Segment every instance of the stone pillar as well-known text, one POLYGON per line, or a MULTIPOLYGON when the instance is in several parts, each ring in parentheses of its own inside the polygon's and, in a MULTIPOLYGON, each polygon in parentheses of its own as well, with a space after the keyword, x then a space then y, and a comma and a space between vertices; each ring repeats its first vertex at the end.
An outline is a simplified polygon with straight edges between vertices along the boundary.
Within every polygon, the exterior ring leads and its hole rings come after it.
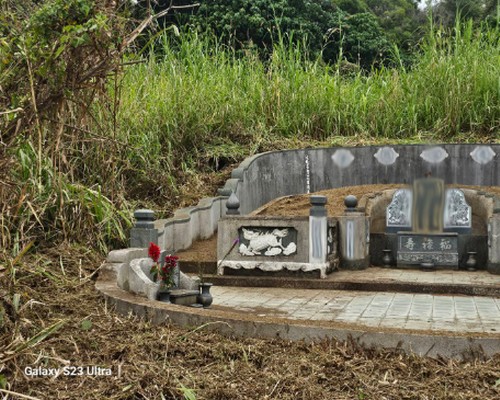
POLYGON ((158 229, 155 229, 154 225, 155 217, 154 211, 146 209, 142 209, 134 211, 134 217, 136 220, 135 226, 131 229, 130 236, 130 247, 145 248, 149 247, 149 243, 152 242, 158 245, 158 229))
POLYGON ((495 274, 500 274, 500 209, 489 218, 488 225, 488 263, 487 268, 490 273, 495 274))
POLYGON ((346 206, 345 215, 339 218, 340 257, 340 264, 341 268, 355 270, 364 269, 369 266, 369 218, 365 216, 364 212, 360 212, 357 208, 357 198, 351 195, 346 197, 344 202, 346 206))
POLYGON ((327 199, 325 196, 311 196, 310 199, 311 204, 309 222, 309 262, 313 264, 323 264, 327 262, 327 224, 328 226, 327 217, 327 212, 325 206, 327 199))

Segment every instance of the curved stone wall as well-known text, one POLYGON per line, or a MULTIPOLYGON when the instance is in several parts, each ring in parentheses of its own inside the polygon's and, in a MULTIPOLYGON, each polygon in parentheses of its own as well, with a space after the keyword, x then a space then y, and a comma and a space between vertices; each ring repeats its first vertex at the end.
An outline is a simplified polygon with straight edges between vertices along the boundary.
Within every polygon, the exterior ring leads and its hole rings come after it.
POLYGON ((245 214, 280 196, 313 192, 331 188, 368 184, 389 183, 397 183, 410 184, 415 179, 430 174, 434 177, 441 178, 447 183, 454 183, 467 185, 500 186, 500 145, 460 144, 441 144, 439 145, 398 145, 392 146, 340 147, 278 151, 259 154, 248 158, 235 169, 223 188, 218 191, 220 195, 227 196, 234 190, 240 201, 240 213, 245 214))

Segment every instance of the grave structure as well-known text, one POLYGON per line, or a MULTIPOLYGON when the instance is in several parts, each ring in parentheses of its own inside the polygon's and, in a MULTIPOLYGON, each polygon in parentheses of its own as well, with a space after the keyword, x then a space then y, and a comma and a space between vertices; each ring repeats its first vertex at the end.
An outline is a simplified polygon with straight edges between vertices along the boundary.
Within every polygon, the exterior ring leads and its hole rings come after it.
POLYGON ((363 269, 371 265, 383 265, 401 268, 442 268, 463 269, 470 267, 486 269, 493 273, 500 273, 500 244, 498 239, 500 224, 500 199, 485 192, 448 186, 449 183, 458 184, 499 185, 497 153, 491 146, 387 146, 378 148, 303 150, 305 179, 300 179, 299 151, 273 153, 265 160, 252 159, 237 169, 220 193, 239 197, 237 218, 229 211, 218 224, 218 274, 259 274, 275 275, 279 270, 298 277, 297 271, 307 272, 318 269, 321 278, 339 266, 343 269, 363 269), (306 192, 333 186, 385 182, 413 184, 413 188, 408 188, 376 194, 367 199, 361 199, 361 207, 357 207, 357 199, 346 199, 346 215, 336 218, 326 217, 328 230, 322 229, 320 234, 312 235, 314 218, 301 222, 300 228, 291 227, 301 218, 270 219, 266 229, 251 226, 262 226, 262 217, 252 216, 247 210, 263 204, 276 190, 298 192, 300 182, 305 183, 306 192), (317 247, 322 249, 331 236, 330 232, 336 232, 326 266, 324 256, 317 265, 312 251, 317 247), (246 186, 247 182, 255 182, 256 177, 249 165, 260 163, 261 181, 252 192, 246 186), (283 166, 291 179, 278 179, 275 172, 283 166), (262 251, 255 251, 255 245, 248 242, 253 234, 253 243, 261 242, 262 251), (319 161, 325 164, 320 174, 313 166, 319 161), (361 156, 366 169, 353 166, 361 156), (295 243, 292 251, 280 243, 295 243), (257 200, 254 195, 261 192, 262 197, 257 200), (380 220, 387 223, 380 230, 380 220), (275 169, 269 160, 276 160, 275 169), (439 178, 421 178, 425 175, 439 178), (306 237, 307 241, 302 242, 298 239, 306 237), (240 245, 233 246, 235 239, 240 245))
MULTIPOLYGON (((431 264, 438 267, 465 268, 472 252, 476 254, 476 267, 500 274, 500 199, 487 191, 453 188, 447 185, 500 186, 500 145, 400 145, 396 146, 308 149, 269 152, 250 157, 234 170, 217 197, 202 199, 197 206, 177 210, 171 219, 156 219, 151 211, 138 211, 125 261, 117 267, 119 287, 153 298, 157 289, 147 277, 147 265, 138 265, 131 256, 143 257, 149 242, 156 242, 167 254, 189 248, 194 241, 218 235, 218 270, 220 274, 266 275, 275 276, 286 275, 324 278, 337 267, 344 269, 363 269, 373 265, 384 265, 384 254, 390 250, 390 267, 404 267, 431 264), (410 185, 415 180, 417 187, 379 193, 360 199, 346 199, 346 213, 338 218, 325 215, 323 199, 312 197, 310 217, 282 218, 252 216, 251 212, 275 198, 302 193, 313 193, 324 189, 378 183, 397 183, 410 185), (417 181, 427 174, 442 179, 441 183, 435 180, 417 181)), ((181 273, 177 279, 181 288, 195 287, 181 273)))
POLYGON ((468 249, 472 250, 468 239, 472 228, 471 207, 467 204, 463 191, 455 188, 445 189, 444 180, 433 178, 416 179, 413 185, 413 189, 404 189, 396 190, 386 212, 386 231, 390 232, 388 236, 388 241, 397 241, 396 246, 393 244, 389 247, 397 247, 397 267, 420 266, 431 268, 435 266, 459 269, 459 253, 465 253, 468 249), (462 234, 468 237, 461 237, 459 247, 459 238, 462 234))
POLYGON ((298 276, 313 276, 323 278, 332 271, 338 261, 336 244, 337 236, 336 220, 327 217, 325 206, 327 199, 323 196, 311 196, 310 217, 270 217, 242 216, 234 209, 239 203, 235 201, 236 197, 232 194, 233 201, 228 206, 227 216, 219 221, 218 234, 218 274, 231 274, 280 276, 290 274, 298 276))
MULTIPOLYGON (((305 323, 291 319, 283 322, 283 315, 270 319, 254 312, 239 319, 236 307, 227 312, 216 302, 213 310, 179 307, 174 304, 191 304, 198 291, 199 280, 176 270, 175 282, 179 292, 173 306, 155 301, 159 285, 150 279, 151 260, 146 256, 149 241, 158 244, 165 254, 189 248, 194 241, 218 235, 218 273, 249 275, 251 279, 219 276, 217 284, 244 282, 242 286, 277 286, 298 288, 353 289, 368 285, 370 291, 386 290, 388 283, 394 289, 419 293, 422 288, 411 283, 377 282, 370 270, 362 272, 365 282, 300 279, 282 279, 281 276, 324 278, 335 269, 364 269, 372 265, 384 265, 396 268, 419 267, 423 264, 445 268, 466 268, 471 253, 476 253, 476 267, 500 275, 500 190, 490 191, 489 186, 500 186, 500 145, 414 145, 373 147, 306 149, 259 154, 244 161, 232 174, 218 197, 202 199, 197 206, 177 210, 172 218, 158 220, 149 209, 135 212, 136 224, 131 231, 129 248, 111 251, 95 285, 117 311, 126 315, 133 313, 159 323, 173 322, 186 326, 200 325, 233 335, 313 340, 331 337, 340 340, 355 339, 360 345, 396 348, 432 356, 478 354, 483 351, 489 356, 499 353, 498 336, 486 330, 496 331, 498 326, 494 300, 498 295, 498 285, 493 284, 478 286, 476 281, 464 288, 457 288, 455 284, 439 287, 439 295, 429 299, 428 295, 391 296, 398 322, 392 321, 394 314, 388 315, 390 330, 384 330, 382 324, 375 330, 371 324, 381 313, 379 300, 371 302, 362 312, 370 329, 364 330, 355 309, 358 303, 346 308, 344 318, 340 318, 336 293, 328 302, 330 314, 326 315, 324 299, 319 302, 317 316, 327 320, 315 325, 312 319, 305 323), (300 217, 256 216, 251 212, 279 197, 349 186, 388 183, 406 184, 407 188, 386 190, 357 199, 347 195, 344 215, 334 217, 326 214, 324 197, 312 195, 309 216, 300 217), (473 318, 482 323, 484 313, 491 317, 476 335, 476 327, 460 326, 460 318, 471 319, 470 301, 459 296, 442 299, 443 289, 449 294, 493 296, 486 301, 481 299, 475 303, 473 318), (444 315, 453 331, 467 334, 448 334, 441 322, 444 315), (280 277, 276 279, 252 279, 255 275, 280 277), (429 173, 443 180, 421 178, 429 173), (482 188, 464 188, 463 185, 476 185, 482 188), (353 328, 342 328, 354 320, 353 328), (429 326, 435 331, 428 335, 429 326)), ((350 270, 337 275, 355 276, 350 270)), ((448 271, 435 272, 448 277, 448 271)), ((241 288, 242 296, 251 296, 241 288)), ((408 270, 404 275, 419 273, 408 270)), ((274 299, 272 287, 268 295, 274 299)), ((293 306, 293 301, 283 301, 293 306)))
MULTIPOLYGON (((327 217, 324 207, 326 197, 311 195, 311 215, 309 219, 302 217, 242 216, 232 210, 219 222, 218 237, 218 273, 234 275, 304 276, 303 272, 319 271, 318 275, 307 275, 323 278, 338 267, 342 269, 364 269, 372 265, 383 265, 401 268, 437 268, 462 269, 474 267, 486 268, 489 255, 487 227, 494 203, 491 198, 480 194, 476 191, 447 187, 442 179, 434 178, 415 179, 413 187, 391 190, 371 196, 363 201, 363 207, 358 207, 358 200, 353 196, 346 196, 344 216, 327 217), (379 233, 371 218, 380 219, 380 213, 385 223, 385 230, 379 233), (474 215, 467 198, 475 205, 474 215), (318 250, 327 248, 326 256, 318 250), (472 224, 473 216, 476 222, 474 229, 472 224), (382 200, 383 207, 377 204, 382 200), (382 259, 384 253, 387 259, 382 259)), ((233 192, 231 198, 237 199, 233 192)))

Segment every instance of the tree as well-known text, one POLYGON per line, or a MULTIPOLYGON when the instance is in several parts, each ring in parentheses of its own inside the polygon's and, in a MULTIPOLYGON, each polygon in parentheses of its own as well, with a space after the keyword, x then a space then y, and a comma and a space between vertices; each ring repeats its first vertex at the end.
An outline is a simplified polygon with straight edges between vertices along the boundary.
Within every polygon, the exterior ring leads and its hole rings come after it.
POLYGON ((333 0, 333 3, 338 6, 341 10, 349 14, 363 13, 369 11, 368 4, 367 6, 366 0, 333 0))
POLYGON ((417 1, 413 0, 366 0, 369 10, 378 17, 381 28, 385 31, 387 36, 390 41, 406 51, 410 50, 418 41, 422 36, 419 30, 419 23, 417 1))
POLYGON ((463 19, 471 19, 478 22, 478 21, 487 20, 493 22, 497 21, 497 11, 500 6, 499 0, 442 0, 435 5, 432 10, 435 19, 445 26, 452 26, 455 22, 455 20, 458 15, 463 19))
POLYGON ((369 69, 371 66, 383 63, 389 47, 389 43, 378 22, 378 19, 371 13, 359 13, 352 15, 340 11, 336 13, 336 27, 332 31, 331 40, 335 43, 336 47, 342 48, 342 54, 347 61, 358 64, 365 69, 369 69))
POLYGON ((360 13, 370 13, 377 17, 379 26, 383 31, 388 41, 393 45, 398 46, 403 57, 407 57, 421 38, 423 33, 421 32, 422 12, 418 8, 418 2, 415 0, 333 0, 334 4, 338 6, 342 11, 352 15, 360 13))
POLYGON ((313 51, 320 51, 324 35, 330 27, 331 17, 334 7, 330 1, 322 0, 313 1, 309 0, 205 0, 190 22, 204 30, 211 30, 218 36, 230 39, 236 47, 241 47, 250 42, 260 48, 272 49, 272 44, 277 40, 280 34, 287 34, 293 36, 294 40, 301 41, 307 39, 313 51))

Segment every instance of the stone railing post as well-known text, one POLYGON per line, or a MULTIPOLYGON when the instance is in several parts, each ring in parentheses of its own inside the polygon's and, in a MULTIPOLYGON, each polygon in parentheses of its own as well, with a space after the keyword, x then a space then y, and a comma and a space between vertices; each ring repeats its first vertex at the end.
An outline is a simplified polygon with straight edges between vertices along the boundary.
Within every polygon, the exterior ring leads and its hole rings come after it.
POLYGON ((500 274, 500 208, 495 208, 493 213, 488 222, 488 259, 487 268, 490 273, 495 274, 500 274))
POLYGON ((309 262, 313 264, 326 263, 327 261, 327 224, 328 226, 327 217, 327 211, 325 207, 328 199, 324 196, 311 196, 310 199, 311 204, 309 220, 309 262))
POLYGON ((135 226, 131 229, 130 236, 130 247, 143 248, 148 248, 150 241, 158 245, 158 230, 154 226, 155 216, 154 211, 146 209, 142 209, 134 211, 134 217, 136 220, 135 226))

